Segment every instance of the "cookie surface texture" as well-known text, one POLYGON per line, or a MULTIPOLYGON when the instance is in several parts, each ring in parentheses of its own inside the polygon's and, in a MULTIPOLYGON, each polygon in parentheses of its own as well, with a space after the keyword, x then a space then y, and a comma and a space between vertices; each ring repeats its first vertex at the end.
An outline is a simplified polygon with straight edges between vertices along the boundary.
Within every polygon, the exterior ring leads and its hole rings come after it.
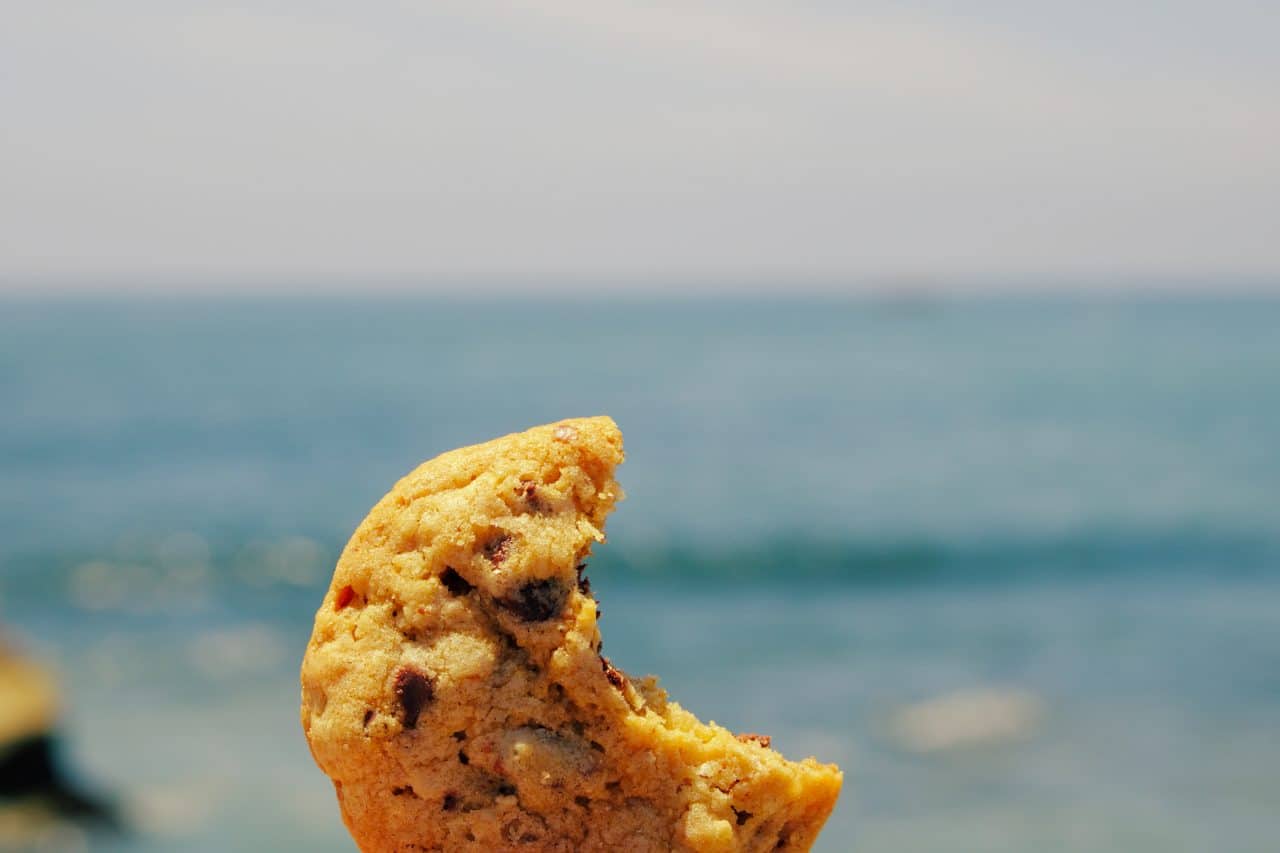
POLYGON ((768 739, 703 724, 666 697, 653 678, 633 679, 602 658, 597 606, 580 569, 621 492, 612 474, 623 458, 621 435, 611 419, 599 417, 563 421, 444 454, 408 474, 375 506, 347 544, 319 612, 302 667, 302 723, 315 760, 334 783, 345 824, 365 853, 424 851, 740 851, 807 850, 833 807, 841 785, 840 770, 814 761, 790 762, 769 748, 768 739))

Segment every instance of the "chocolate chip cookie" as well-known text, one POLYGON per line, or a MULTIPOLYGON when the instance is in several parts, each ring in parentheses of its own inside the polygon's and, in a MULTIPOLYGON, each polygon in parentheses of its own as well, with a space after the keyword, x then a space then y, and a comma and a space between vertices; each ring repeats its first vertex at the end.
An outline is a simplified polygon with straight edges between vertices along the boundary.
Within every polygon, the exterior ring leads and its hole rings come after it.
POLYGON ((792 763, 770 749, 767 736, 739 735, 701 722, 667 698, 653 677, 632 678, 602 657, 597 605, 582 571, 593 543, 602 542, 605 517, 623 495, 612 474, 623 458, 621 435, 610 418, 566 420, 445 454, 410 472, 372 510, 341 555, 302 665, 302 723, 316 761, 334 783, 345 821, 362 851, 732 851, 807 850, 833 807, 842 783, 839 769, 809 759, 792 763))

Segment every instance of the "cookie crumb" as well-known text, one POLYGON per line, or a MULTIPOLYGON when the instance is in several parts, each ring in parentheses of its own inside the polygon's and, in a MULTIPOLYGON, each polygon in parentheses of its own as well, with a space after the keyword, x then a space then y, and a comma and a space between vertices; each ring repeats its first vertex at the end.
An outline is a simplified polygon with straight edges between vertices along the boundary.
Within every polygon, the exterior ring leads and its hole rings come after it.
POLYGON ((771 737, 767 735, 763 735, 754 733, 742 733, 735 736, 738 741, 745 743, 755 743, 767 749, 771 747, 771 737))
POLYGON ((556 427, 553 433, 553 438, 558 441, 566 442, 570 442, 577 438, 577 430, 570 426, 566 425, 561 425, 556 427))
POLYGON ((619 691, 623 691, 627 683, 625 675, 611 664, 608 658, 601 656, 600 658, 603 670, 608 681, 619 691))
POLYGON ((406 667, 396 675, 394 690, 403 711, 402 721, 406 729, 416 728, 421 712, 433 700, 434 688, 431 679, 426 675, 412 668, 406 667))

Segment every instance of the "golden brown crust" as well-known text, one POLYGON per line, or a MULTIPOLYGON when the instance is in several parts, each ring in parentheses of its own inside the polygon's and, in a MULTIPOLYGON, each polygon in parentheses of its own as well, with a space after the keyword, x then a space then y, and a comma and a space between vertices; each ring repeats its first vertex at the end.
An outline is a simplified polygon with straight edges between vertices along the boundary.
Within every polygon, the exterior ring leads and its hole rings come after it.
POLYGON ((568 420, 444 454, 414 470, 374 507, 344 550, 317 618, 302 668, 302 722, 316 762, 334 780, 344 819, 363 851, 476 850, 551 851, 808 849, 833 806, 842 781, 838 769, 812 761, 789 763, 758 738, 741 740, 716 725, 704 725, 667 698, 652 678, 634 681, 601 657, 596 603, 579 579, 579 566, 602 536, 605 517, 622 494, 612 475, 623 457, 621 435, 610 418, 568 420))

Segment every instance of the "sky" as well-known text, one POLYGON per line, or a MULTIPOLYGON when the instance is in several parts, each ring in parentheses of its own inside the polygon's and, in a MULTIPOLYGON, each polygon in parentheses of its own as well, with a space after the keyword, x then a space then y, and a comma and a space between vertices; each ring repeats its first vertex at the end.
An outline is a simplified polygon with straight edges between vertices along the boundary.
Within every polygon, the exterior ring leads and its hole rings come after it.
POLYGON ((1232 281, 1280 290, 1280 14, 1273 2, 1091 1, 1050 4, 997 0, 838 3, 831 0, 631 2, 608 0, 191 3, 184 0, 36 3, 0 0, 0 290, 220 289, 381 287, 430 290, 680 288, 696 283, 766 290, 908 287, 1216 287, 1232 281))

